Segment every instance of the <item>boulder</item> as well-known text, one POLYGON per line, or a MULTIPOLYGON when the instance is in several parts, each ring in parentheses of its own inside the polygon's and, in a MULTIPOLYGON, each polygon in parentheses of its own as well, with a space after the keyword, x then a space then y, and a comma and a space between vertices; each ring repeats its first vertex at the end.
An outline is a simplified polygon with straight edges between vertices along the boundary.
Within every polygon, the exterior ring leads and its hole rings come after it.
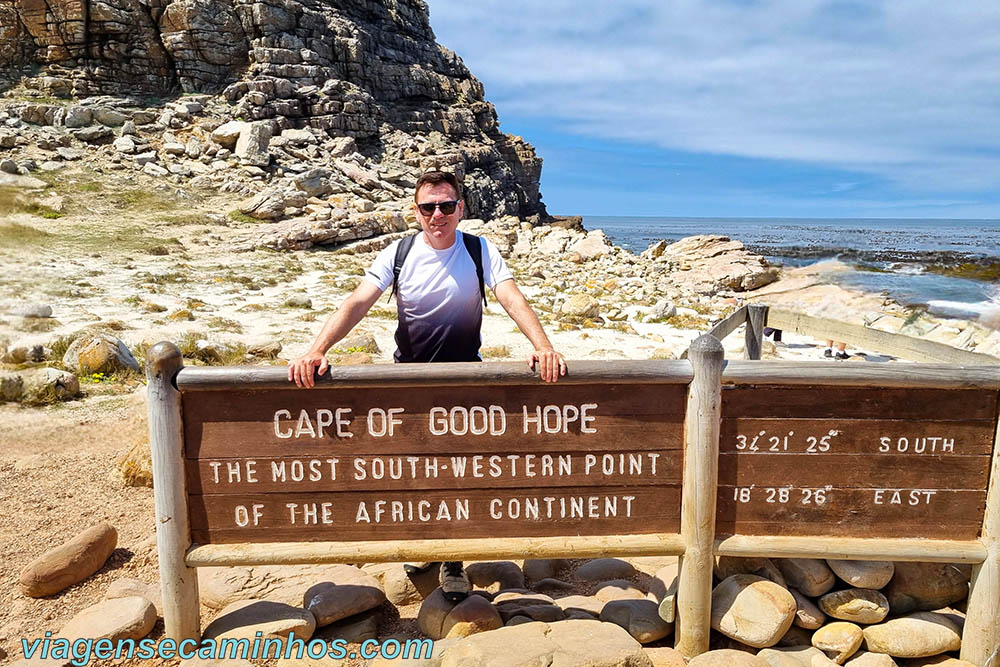
POLYGON ((700 294, 714 294, 721 290, 746 291, 754 290, 777 280, 778 271, 769 265, 765 257, 748 252, 740 241, 731 241, 728 237, 715 235, 699 235, 685 238, 662 249, 659 260, 669 262, 678 268, 670 274, 672 281, 684 291, 700 294))
POLYGON ((148 437, 143 436, 138 438, 130 449, 118 461, 117 467, 125 486, 153 488, 153 477, 151 451, 148 437))
POLYGON ((417 624, 422 633, 435 640, 453 637, 462 637, 503 627, 503 621, 498 611, 490 602, 480 595, 472 595, 457 603, 448 602, 439 588, 424 600, 418 613, 417 624))
POLYGON ((318 626, 323 626, 377 607, 386 599, 384 593, 374 580, 363 583, 336 583, 325 581, 313 585, 305 592, 302 606, 314 614, 318 626))
POLYGON ((17 373, 23 380, 23 392, 21 400, 31 403, 50 403, 56 401, 70 400, 80 395, 79 380, 75 374, 54 368, 45 367, 21 370, 17 373))
POLYGON ((245 638, 253 640, 258 631, 265 637, 285 637, 294 632, 295 637, 307 641, 311 638, 316 626, 316 620, 311 612, 303 608, 273 601, 252 599, 236 601, 224 607, 205 629, 201 638, 219 640, 224 638, 237 639, 245 638))
POLYGON ((709 651, 695 657, 688 663, 688 667, 768 667, 768 663, 755 655, 743 651, 731 649, 719 649, 709 651))
POLYGON ((160 585, 147 583, 136 579, 122 578, 116 580, 110 584, 104 595, 104 599, 109 600, 135 596, 143 598, 153 604, 158 617, 162 617, 162 595, 160 585))
POLYGON ((273 130, 271 121, 253 121, 241 130, 235 145, 234 154, 245 164, 263 167, 268 167, 270 159, 269 145, 273 130))
POLYGON ((328 169, 318 168, 314 168, 300 173, 293 177, 293 182, 297 188, 312 197, 319 197, 333 191, 330 185, 329 180, 331 173, 328 169))
POLYGON ((471 562, 464 567, 470 583, 474 586, 495 591, 510 589, 523 589, 525 584, 525 578, 521 568, 511 561, 471 562))
POLYGON ((434 566, 427 572, 411 575, 405 572, 402 563, 376 563, 363 566, 363 571, 375 577, 379 583, 388 601, 397 606, 403 606, 420 602, 432 592, 439 584, 438 580, 439 568, 434 566))
POLYGON ((827 564, 836 575, 852 587, 866 589, 880 589, 888 584, 894 574, 894 564, 890 561, 862 561, 827 559, 827 564))
POLYGON ((24 303, 13 306, 7 310, 7 314, 25 318, 51 318, 53 314, 53 310, 51 306, 47 304, 33 303, 24 303))
POLYGON ((622 627, 634 638, 641 643, 646 644, 663 638, 672 632, 674 625, 660 618, 657 604, 649 600, 613 600, 604 605, 600 615, 600 621, 614 623, 622 627))
POLYGON ((598 229, 588 232, 585 237, 569 246, 568 251, 577 253, 584 260, 589 260, 598 258, 607 254, 613 249, 613 245, 605 235, 603 231, 598 229))
POLYGON ((816 559, 783 558, 774 560, 776 564, 784 577, 788 585, 796 588, 803 594, 814 597, 819 596, 831 590, 836 580, 832 570, 827 565, 824 560, 816 559))
MULTIPOLYGON (((282 602, 294 606, 302 606, 307 591, 317 583, 330 582, 339 585, 356 587, 360 590, 365 587, 379 589, 378 580, 353 565, 331 564, 327 565, 281 565, 234 567, 205 567, 197 569, 201 603, 210 608, 220 609, 237 600, 252 599, 282 602)), ((373 592, 371 598, 377 597, 373 592)))
POLYGON ((587 561, 577 568, 573 576, 580 580, 597 582, 614 579, 624 579, 634 576, 636 571, 633 565, 627 561, 616 558, 601 558, 587 561))
POLYGON ((605 602, 613 600, 630 599, 645 599, 647 594, 635 584, 628 580, 617 579, 615 580, 601 582, 595 585, 592 595, 596 598, 605 602))
POLYGON ((240 204, 239 209, 241 212, 251 217, 263 220, 271 220, 283 217, 286 206, 286 198, 282 192, 273 190, 268 190, 263 192, 259 193, 248 200, 240 204))
POLYGON ((968 577, 960 568, 951 564, 939 563, 896 562, 893 577, 883 592, 888 600, 892 614, 897 615, 904 614, 914 611, 927 611, 941 608, 964 599, 968 594, 968 577))
POLYGON ((441 662, 441 667, 521 667, 532 665, 607 667, 652 667, 652 662, 643 651, 642 646, 617 625, 585 620, 568 620, 552 624, 533 622, 510 626, 468 637, 448 648, 441 662))
POLYGON ((945 615, 922 611, 904 617, 894 618, 881 624, 868 626, 863 631, 867 650, 896 657, 909 658, 929 657, 961 648, 961 629, 945 615))
POLYGON ((79 638, 94 639, 109 639, 113 642, 130 639, 136 641, 146 636, 153 628, 156 622, 157 616, 153 603, 143 597, 131 596, 102 601, 79 612, 60 630, 59 635, 72 641, 79 638))
POLYGON ((811 645, 823 651, 836 653, 835 661, 839 664, 843 664, 846 660, 857 652, 864 638, 861 628, 852 623, 844 622, 836 622, 823 626, 812 635, 811 645))
POLYGON ((882 622, 889 612, 888 600, 877 590, 855 588, 837 591, 826 594, 819 599, 819 606, 825 613, 834 618, 861 624, 872 624, 882 622))
POLYGON ((235 120, 224 123, 211 132, 211 139, 215 142, 230 150, 234 149, 241 134, 247 126, 246 122, 235 120))
POLYGON ((19 581, 22 593, 30 597, 42 597, 55 594, 76 583, 82 581, 96 572, 102 567, 116 547, 117 541, 117 531, 108 524, 100 524, 84 531, 67 542, 44 553, 21 571, 19 581))
POLYGON ((729 637, 750 646, 761 648, 776 645, 792 624, 797 609, 795 599, 787 590, 771 581, 754 575, 734 575, 721 582, 712 592, 711 627, 729 637))
POLYGON ((588 294, 574 294, 561 305, 560 312, 562 315, 574 318, 594 318, 599 316, 600 312, 600 304, 596 299, 588 294))
POLYGON ((120 370, 130 370, 138 372, 141 368, 123 341, 109 334, 98 332, 80 334, 68 347, 62 359, 64 365, 78 374, 85 375, 96 373, 111 374, 120 370))

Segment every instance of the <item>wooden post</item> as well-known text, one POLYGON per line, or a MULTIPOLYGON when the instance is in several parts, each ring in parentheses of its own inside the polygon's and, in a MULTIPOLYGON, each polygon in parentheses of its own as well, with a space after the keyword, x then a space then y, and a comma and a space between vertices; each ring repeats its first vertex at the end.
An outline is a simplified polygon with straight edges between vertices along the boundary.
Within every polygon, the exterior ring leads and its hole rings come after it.
POLYGON ((677 599, 677 629, 675 633, 675 647, 688 658, 709 650, 709 643, 714 546, 721 405, 721 375, 725 352, 720 342, 712 336, 702 335, 693 342, 688 351, 694 374, 689 390, 685 424, 685 439, 681 531, 686 550, 681 558, 677 599))
POLYGON ((761 356, 763 336, 763 330, 767 320, 767 316, 768 306, 761 304, 748 304, 745 334, 745 349, 744 358, 750 360, 760 360, 761 356))
POLYGON ((985 514, 981 537, 981 541, 986 550, 986 559, 973 568, 960 656, 962 660, 986 667, 1000 666, 1000 616, 1000 423, 994 445, 993 459, 987 494, 985 514))
POLYGON ((185 565, 185 554, 190 545, 190 535, 187 511, 180 393, 174 385, 174 378, 184 363, 180 350, 170 342, 160 342, 148 351, 146 362, 149 428, 154 481, 155 516, 165 632, 165 636, 177 641, 200 638, 200 612, 196 570, 185 565))

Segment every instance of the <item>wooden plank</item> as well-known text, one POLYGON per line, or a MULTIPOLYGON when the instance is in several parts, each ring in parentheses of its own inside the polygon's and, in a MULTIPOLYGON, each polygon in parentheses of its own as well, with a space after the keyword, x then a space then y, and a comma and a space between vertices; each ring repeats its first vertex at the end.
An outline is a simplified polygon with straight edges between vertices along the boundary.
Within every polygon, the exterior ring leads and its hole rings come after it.
POLYGON ((871 351, 915 361, 987 366, 1000 364, 1000 359, 989 355, 961 350, 948 345, 842 322, 837 320, 812 316, 777 308, 770 308, 766 325, 776 328, 825 340, 832 339, 871 351))
POLYGON ((651 556, 680 555, 683 551, 683 538, 678 534, 643 534, 637 535, 528 537, 524 538, 451 538, 447 539, 367 542, 328 542, 194 545, 187 553, 187 564, 192 567, 279 564, 433 561, 445 554, 458 560, 488 560, 530 558, 591 558, 621 556, 651 556))
POLYGON ((747 316, 745 334, 745 349, 744 358, 748 360, 760 360, 762 351, 763 333, 767 315, 768 307, 760 304, 749 304, 747 307, 747 316))
POLYGON ((202 544, 212 543, 355 540, 445 539, 459 531, 468 538, 548 536, 554 533, 565 535, 609 535, 626 533, 675 533, 679 530, 680 490, 675 485, 656 487, 607 487, 529 488, 494 490, 344 493, 293 493, 262 495, 189 496, 193 541, 202 544))
POLYGON ((809 454, 837 453, 841 454, 896 455, 913 458, 924 456, 991 456, 995 425, 990 421, 914 421, 894 419, 791 419, 736 417, 722 420, 720 447, 721 452, 809 454))
POLYGON ((731 486, 784 487, 793 484, 798 487, 822 488, 833 481, 838 488, 904 488, 981 490, 986 488, 991 458, 982 456, 933 456, 911 457, 892 455, 823 454, 818 455, 762 453, 753 455, 742 453, 727 453, 720 456, 719 473, 720 484, 731 486))
POLYGON ((652 448, 680 447, 685 389, 682 385, 652 385, 640 392, 627 385, 566 386, 561 388, 532 386, 457 388, 388 393, 383 389, 324 389, 272 391, 223 391, 184 394, 186 456, 190 458, 221 458, 234 454, 232 443, 240 442, 239 454, 249 456, 301 455, 377 451, 381 453, 431 453, 474 448, 500 450, 538 446, 546 450, 589 450, 611 448, 612 443, 634 440, 652 448))
POLYGON ((717 529, 720 534, 766 535, 820 535, 866 537, 905 537, 917 534, 928 539, 975 539, 979 534, 985 503, 986 491, 964 490, 820 487, 787 489, 780 487, 739 487, 719 485, 717 529))
POLYGON ((183 363, 180 349, 169 343, 159 343, 148 350, 146 362, 148 397, 148 420, 152 466, 155 479, 154 496, 157 544, 165 634, 176 642, 200 638, 200 615, 197 572, 185 564, 185 554, 191 542, 187 509, 183 455, 183 430, 180 395, 173 385, 173 380, 183 363))
POLYGON ((867 538, 833 537, 818 535, 801 537, 787 536, 757 536, 735 535, 716 541, 716 555, 743 557, 798 558, 827 558, 851 560, 887 560, 916 562, 981 563, 986 556, 986 550, 980 542, 974 540, 962 541, 935 540, 916 538, 877 539, 867 538))
POLYGON ((726 361, 723 371, 723 382, 728 384, 787 385, 865 386, 911 388, 1000 389, 1000 366, 963 366, 948 364, 912 364, 848 363, 792 361, 769 361, 764 364, 738 360, 726 361))
POLYGON ((710 335, 721 341, 726 337, 731 334, 741 326, 746 323, 748 314, 748 307, 744 305, 714 325, 707 331, 705 335, 710 335))
POLYGON ((230 494, 292 492, 510 488, 542 483, 552 487, 624 484, 642 486, 681 483, 681 455, 679 451, 629 451, 610 453, 570 452, 553 455, 529 453, 460 453, 438 456, 416 455, 385 456, 368 454, 342 457, 272 457, 187 461, 188 488, 190 493, 230 494))
POLYGON ((741 386, 723 388, 723 417, 827 419, 831 418, 878 419, 890 418, 897 419, 947 421, 994 420, 997 413, 997 392, 984 390, 907 389, 860 387, 768 387, 741 386))
MULTIPOLYGON (((454 385, 493 386, 509 385, 542 384, 536 372, 529 370, 523 362, 499 362, 473 363, 398 364, 376 364, 368 366, 353 366, 333 367, 319 379, 317 386, 360 387, 445 386, 454 385)), ((560 379, 558 386, 617 383, 642 384, 670 383, 688 385, 692 376, 690 364, 679 360, 617 360, 613 362, 572 360, 568 362, 568 374, 560 379)), ((176 384, 181 392, 224 390, 240 387, 256 389, 286 389, 295 385, 287 381, 287 367, 186 367, 177 375, 176 384)))

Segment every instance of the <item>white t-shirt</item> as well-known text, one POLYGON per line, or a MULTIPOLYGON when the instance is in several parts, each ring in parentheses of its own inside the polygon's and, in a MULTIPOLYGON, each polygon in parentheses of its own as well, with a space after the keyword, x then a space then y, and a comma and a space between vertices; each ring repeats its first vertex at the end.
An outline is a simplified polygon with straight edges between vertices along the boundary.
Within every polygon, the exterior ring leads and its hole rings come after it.
MULTIPOLYGON (((436 250, 427 244, 421 232, 414 241, 401 269, 396 294, 399 325, 396 334, 397 350, 394 357, 401 362, 479 361, 478 351, 481 344, 482 298, 479 289, 475 265, 464 244, 461 231, 456 231, 456 242, 445 250, 436 250)), ((513 277, 497 248, 485 238, 481 238, 482 258, 485 286, 490 289, 513 277)), ((381 251, 363 278, 383 291, 391 288, 396 249, 400 241, 396 241, 381 251)))

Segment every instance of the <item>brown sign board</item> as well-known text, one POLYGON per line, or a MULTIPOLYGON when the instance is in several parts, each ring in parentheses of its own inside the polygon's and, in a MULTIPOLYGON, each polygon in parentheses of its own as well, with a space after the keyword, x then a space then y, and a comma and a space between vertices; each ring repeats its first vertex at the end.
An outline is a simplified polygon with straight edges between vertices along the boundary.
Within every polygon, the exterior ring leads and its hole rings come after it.
POLYGON ((723 388, 716 529, 719 534, 802 536, 818 535, 847 537, 975 539, 981 531, 996 425, 997 391, 814 386, 737 386, 723 388))
POLYGON ((184 448, 192 542, 199 543, 342 541, 679 533, 680 495, 686 384, 582 384, 526 385, 478 386, 407 386, 387 388, 340 388, 322 385, 312 389, 228 390, 182 393, 184 448))

